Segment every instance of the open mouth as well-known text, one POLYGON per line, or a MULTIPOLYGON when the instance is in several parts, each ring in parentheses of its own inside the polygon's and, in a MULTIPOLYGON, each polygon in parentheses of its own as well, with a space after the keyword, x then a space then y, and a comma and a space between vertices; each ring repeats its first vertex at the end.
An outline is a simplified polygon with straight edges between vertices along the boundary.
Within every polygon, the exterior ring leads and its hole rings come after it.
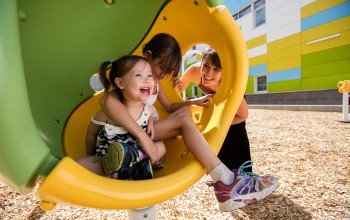
POLYGON ((209 78, 210 77, 203 76, 203 80, 207 82, 212 81, 215 79, 213 77, 209 78))
POLYGON ((150 87, 144 87, 140 88, 141 93, 146 95, 150 95, 150 87))

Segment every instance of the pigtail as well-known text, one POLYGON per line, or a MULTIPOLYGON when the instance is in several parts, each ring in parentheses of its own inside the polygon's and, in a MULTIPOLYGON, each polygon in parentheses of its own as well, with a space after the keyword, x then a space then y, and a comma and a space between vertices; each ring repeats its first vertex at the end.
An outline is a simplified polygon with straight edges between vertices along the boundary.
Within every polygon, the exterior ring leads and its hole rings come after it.
POLYGON ((99 70, 99 74, 100 80, 103 85, 104 89, 106 93, 109 91, 110 85, 111 84, 107 76, 107 70, 109 65, 114 63, 107 61, 106 61, 102 63, 99 70))

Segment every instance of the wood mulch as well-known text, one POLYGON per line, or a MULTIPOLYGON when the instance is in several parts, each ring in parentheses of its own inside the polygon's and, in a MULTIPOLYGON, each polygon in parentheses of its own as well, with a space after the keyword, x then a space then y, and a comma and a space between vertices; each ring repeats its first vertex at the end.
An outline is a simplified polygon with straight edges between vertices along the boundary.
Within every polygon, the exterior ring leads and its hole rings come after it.
MULTIPOLYGON (((272 173, 279 179, 280 186, 273 195, 257 203, 242 209, 229 213, 219 212, 212 188, 205 185, 205 176, 185 192, 167 201, 157 205, 158 213, 158 219, 200 219, 204 220, 215 219, 325 219, 350 219, 350 123, 342 123, 335 121, 342 119, 342 113, 332 112, 316 112, 271 110, 251 109, 247 124, 248 135, 250 139, 252 156, 254 163, 254 171, 258 173, 272 173)), ((0 219, 85 219, 103 220, 110 219, 127 219, 127 211, 102 210, 62 205, 57 205, 55 209, 47 212, 43 211, 39 208, 39 201, 32 192, 24 196, 15 192, 10 188, 0 181, 0 219)))

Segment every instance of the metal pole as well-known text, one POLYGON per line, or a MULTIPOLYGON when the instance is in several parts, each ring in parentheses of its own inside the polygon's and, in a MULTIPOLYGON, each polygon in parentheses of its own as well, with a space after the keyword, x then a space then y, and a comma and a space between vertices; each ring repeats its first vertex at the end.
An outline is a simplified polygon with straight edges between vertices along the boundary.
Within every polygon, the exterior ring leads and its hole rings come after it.
POLYGON ((348 117, 349 107, 349 93, 347 92, 343 92, 343 109, 342 107, 343 113, 343 120, 345 121, 349 121, 348 117))

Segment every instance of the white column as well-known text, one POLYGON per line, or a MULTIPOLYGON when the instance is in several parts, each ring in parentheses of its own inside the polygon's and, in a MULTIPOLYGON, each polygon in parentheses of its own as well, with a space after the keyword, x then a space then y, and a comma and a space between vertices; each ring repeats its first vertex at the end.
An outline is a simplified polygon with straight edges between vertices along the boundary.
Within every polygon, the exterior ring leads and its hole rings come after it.
POLYGON ((128 219, 131 220, 156 220, 157 218, 157 209, 155 205, 153 206, 152 206, 141 208, 136 209, 128 210, 128 219))
POLYGON ((343 113, 343 120, 345 121, 349 121, 348 115, 349 111, 349 92, 343 92, 343 109, 342 107, 343 113))

